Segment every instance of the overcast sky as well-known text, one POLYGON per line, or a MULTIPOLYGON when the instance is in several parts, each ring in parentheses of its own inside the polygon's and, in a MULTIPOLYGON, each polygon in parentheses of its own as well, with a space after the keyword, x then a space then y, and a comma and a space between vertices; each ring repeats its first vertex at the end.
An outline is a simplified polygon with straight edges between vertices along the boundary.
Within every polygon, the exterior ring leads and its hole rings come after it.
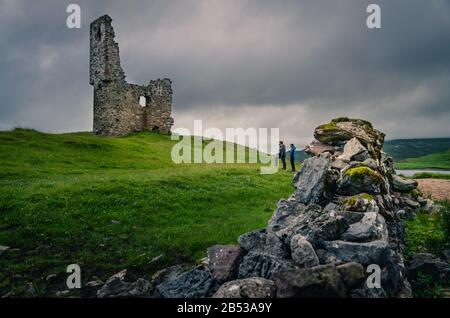
POLYGON ((387 138, 450 137, 450 0, 390 0, 290 1, 200 0, 122 1, 0 0, 0 130, 19 126, 54 132, 92 130, 92 88, 89 84, 89 22, 104 14, 111 15, 120 49, 122 64, 129 82, 144 84, 152 79, 170 77, 173 83, 173 110, 176 127, 192 127, 193 119, 202 119, 205 127, 280 127, 281 139, 303 146, 311 139, 314 127, 338 116, 362 117, 373 122, 376 127, 387 133, 387 138), (372 31, 366 27, 366 6, 375 2, 382 7, 382 29, 372 31), (78 30, 66 28, 66 8, 69 3, 78 3, 82 10, 82 28, 78 30))

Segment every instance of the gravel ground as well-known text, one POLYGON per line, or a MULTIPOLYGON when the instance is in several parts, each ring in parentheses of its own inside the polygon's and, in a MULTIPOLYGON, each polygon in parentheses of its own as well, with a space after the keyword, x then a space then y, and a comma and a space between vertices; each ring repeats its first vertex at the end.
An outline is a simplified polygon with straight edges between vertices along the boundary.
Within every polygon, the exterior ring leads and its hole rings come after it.
POLYGON ((417 179, 418 184, 418 188, 425 194, 430 194, 433 199, 440 200, 450 200, 450 180, 439 179, 435 179, 429 178, 431 179, 417 179))

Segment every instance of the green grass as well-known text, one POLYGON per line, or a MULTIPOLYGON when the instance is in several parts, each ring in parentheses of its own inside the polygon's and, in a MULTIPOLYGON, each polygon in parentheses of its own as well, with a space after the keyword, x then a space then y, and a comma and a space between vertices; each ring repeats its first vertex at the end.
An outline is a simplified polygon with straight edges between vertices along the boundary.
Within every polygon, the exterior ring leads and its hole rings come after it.
POLYGON ((443 169, 447 170, 450 169, 450 148, 449 150, 442 152, 433 153, 425 156, 414 158, 405 159, 401 161, 396 163, 395 166, 398 169, 443 169))
POLYGON ((410 259, 415 253, 430 253, 440 256, 443 250, 450 247, 449 233, 450 231, 450 220, 448 220, 450 213, 450 202, 439 202, 437 203, 443 205, 443 209, 438 213, 431 214, 426 212, 418 212, 414 218, 405 220, 406 231, 405 242, 405 255, 406 259, 410 259))
POLYGON ((67 265, 74 263, 81 265, 83 283, 92 280, 93 274, 103 279, 126 267, 131 275, 149 277, 154 271, 167 265, 185 261, 192 262, 204 256, 209 245, 235 243, 239 234, 265 226, 279 199, 287 197, 292 193, 291 174, 284 171, 271 175, 260 175, 258 164, 173 164, 169 154, 175 142, 168 136, 149 133, 142 133, 120 138, 97 137, 89 133, 45 134, 23 128, 0 133, 0 244, 19 250, 8 251, 0 256, 0 296, 10 291, 15 295, 24 296, 26 283, 33 282, 38 295, 52 295, 54 291, 64 289, 67 265), (49 281, 45 279, 48 274, 57 274, 57 278, 49 281), (151 260, 162 254, 158 261, 151 260))
POLYGON ((449 179, 450 181, 450 174, 434 173, 417 173, 412 176, 413 179, 424 179, 428 178, 441 179, 449 179))
MULTIPOLYGON (((406 259, 409 260, 417 253, 430 253, 440 257, 445 249, 450 248, 450 202, 438 202, 444 207, 437 213, 418 212, 414 218, 405 221, 405 247, 404 254, 406 259)), ((413 282, 415 287, 413 291, 415 297, 437 298, 443 296, 444 289, 449 287, 446 282, 436 282, 428 275, 424 273, 419 273, 418 280, 413 282)))

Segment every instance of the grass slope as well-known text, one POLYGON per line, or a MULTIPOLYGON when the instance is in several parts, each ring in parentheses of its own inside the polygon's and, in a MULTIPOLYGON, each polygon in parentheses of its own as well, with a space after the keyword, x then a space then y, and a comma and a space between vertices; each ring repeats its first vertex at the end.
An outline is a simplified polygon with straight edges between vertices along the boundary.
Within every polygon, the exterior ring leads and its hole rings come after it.
POLYGON ((396 163, 395 166, 398 169, 450 169, 450 149, 443 152, 433 153, 422 157, 412 158, 406 159, 396 163))
POLYGON ((185 164, 177 165, 171 162, 170 151, 175 142, 168 136, 149 133, 141 133, 121 138, 96 137, 89 133, 45 134, 30 130, 18 129, 0 133, 0 244, 12 248, 0 256, 0 296, 10 292, 14 295, 26 295, 25 286, 31 282, 39 295, 51 295, 57 290, 65 289, 66 265, 74 263, 81 265, 83 283, 92 280, 93 274, 103 279, 126 267, 130 274, 147 277, 156 270, 166 265, 184 261, 193 261, 205 256, 205 250, 209 245, 234 243, 240 234, 266 225, 279 199, 290 195, 293 190, 291 183, 292 174, 283 171, 273 175, 261 175, 257 164, 185 164), (46 279, 49 274, 57 274, 56 278, 46 279), (162 254, 161 259, 153 259, 162 254))

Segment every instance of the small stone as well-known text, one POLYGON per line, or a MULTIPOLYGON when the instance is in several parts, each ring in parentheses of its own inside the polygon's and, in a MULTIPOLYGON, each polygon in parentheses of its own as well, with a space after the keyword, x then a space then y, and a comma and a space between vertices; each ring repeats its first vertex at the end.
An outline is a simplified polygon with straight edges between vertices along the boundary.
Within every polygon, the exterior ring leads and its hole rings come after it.
POLYGON ((120 224, 120 221, 115 220, 111 220, 111 224, 120 224))
POLYGON ((342 159, 336 159, 331 163, 331 167, 338 170, 342 170, 349 167, 349 164, 345 161, 342 159))
POLYGON ((27 295, 27 296, 34 297, 36 295, 36 291, 33 283, 29 282, 31 283, 27 283, 26 289, 25 292, 27 295))
POLYGON ((11 248, 7 246, 1 246, 0 244, 0 255, 1 255, 5 252, 11 248))
POLYGON ((439 212, 439 211, 441 208, 441 206, 437 205, 435 205, 433 201, 429 199, 426 199, 425 202, 424 206, 421 208, 425 211, 429 213, 434 213, 439 212))
POLYGON ((355 156, 365 152, 367 153, 367 150, 356 137, 351 139, 345 144, 343 154, 337 159, 341 159, 345 161, 349 161, 353 159, 355 156))
POLYGON ((50 281, 56 278, 58 276, 55 274, 50 274, 46 276, 46 281, 50 281))
POLYGON ((14 274, 12 277, 13 278, 11 279, 18 280, 22 278, 22 275, 20 274, 14 274))
POLYGON ((155 288, 154 296, 157 298, 199 298, 210 297, 219 289, 219 282, 207 271, 196 268, 196 269, 176 275, 164 277, 160 283, 155 288))
POLYGON ((406 211, 403 209, 401 209, 396 212, 397 216, 401 218, 405 218, 406 216, 406 211))
POLYGON ((291 247, 292 257, 294 264, 300 267, 313 267, 319 265, 319 261, 318 257, 315 252, 313 247, 309 241, 303 236, 299 234, 292 237, 290 247, 291 247))
POLYGON ((332 154, 334 154, 336 150, 336 147, 330 145, 324 144, 316 140, 313 140, 312 142, 305 147, 305 152, 310 155, 315 156, 319 155, 323 153, 328 152, 332 154))
POLYGON ((263 249, 265 245, 267 234, 265 229, 261 229, 263 230, 257 230, 240 235, 238 239, 238 242, 240 246, 243 250, 248 252, 249 251, 256 249, 263 249))
POLYGON ((384 219, 379 213, 373 212, 366 212, 361 220, 361 221, 351 224, 348 230, 342 235, 342 239, 347 241, 354 242, 367 242, 382 239, 387 239, 388 234, 387 231, 387 227, 386 223, 384 219))
POLYGON ((103 281, 97 278, 94 280, 90 281, 86 283, 86 286, 90 288, 94 288, 102 285, 105 283, 103 281))
POLYGON ((244 257, 242 262, 239 267, 239 278, 258 277, 262 277, 268 279, 272 279, 273 275, 278 272, 286 270, 295 268, 295 266, 291 260, 280 258, 279 256, 269 255, 263 252, 252 251, 244 257))
POLYGON ((56 297, 65 297, 69 295, 70 294, 70 290, 65 290, 61 291, 57 291, 55 294, 56 297))
POLYGON ((241 258, 242 252, 240 247, 235 245, 214 245, 216 246, 209 247, 207 251, 208 257, 208 265, 211 270, 214 277, 220 281, 227 281, 236 277, 238 273, 239 262, 241 258))
POLYGON ((347 263, 337 266, 336 268, 342 277, 346 286, 350 289, 352 289, 360 285, 365 281, 366 277, 365 269, 364 268, 361 264, 354 262, 349 262, 351 263, 347 263))
POLYGON ((124 280, 128 270, 124 270, 108 278, 108 279, 100 290, 97 291, 97 297, 100 298, 125 297, 149 297, 149 293, 151 288, 151 284, 147 281, 141 278, 134 282, 125 282, 124 280))
POLYGON ((397 175, 392 175, 392 179, 393 185, 395 191, 404 192, 408 192, 413 190, 417 188, 417 181, 416 181, 412 179, 406 179, 397 175))
POLYGON ((250 277, 252 278, 241 279, 228 282, 222 285, 219 289, 213 296, 213 298, 274 298, 276 293, 276 287, 274 282, 260 277, 250 277))
POLYGON ((420 207, 420 204, 419 203, 408 198, 405 198, 404 200, 405 204, 406 204, 411 207, 411 208, 416 209, 420 207))
POLYGON ((327 265, 320 265, 315 267, 290 270, 278 273, 274 275, 274 281, 277 287, 277 297, 282 298, 304 297, 313 298, 337 298, 335 297, 341 298, 346 297, 346 289, 341 276, 332 263, 327 265))
POLYGON ((162 254, 159 255, 151 259, 148 264, 152 264, 155 263, 163 258, 164 255, 162 254))
POLYGON ((373 159, 372 158, 368 158, 363 161, 363 164, 370 168, 375 170, 379 170, 379 166, 377 162, 373 159))
POLYGON ((328 241, 324 242, 324 248, 327 252, 328 261, 337 263, 358 262, 365 266, 372 264, 385 264, 389 248, 387 242, 379 240, 365 243, 361 243, 341 241, 328 241))

